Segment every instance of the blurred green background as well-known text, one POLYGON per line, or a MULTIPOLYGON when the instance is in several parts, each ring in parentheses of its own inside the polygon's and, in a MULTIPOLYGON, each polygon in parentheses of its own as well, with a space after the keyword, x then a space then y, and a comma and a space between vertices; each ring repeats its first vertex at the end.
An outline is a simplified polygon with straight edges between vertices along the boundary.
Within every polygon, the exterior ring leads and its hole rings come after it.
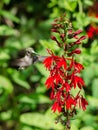
POLYGON ((98 9, 98 2, 94 0, 0 0, 0 130, 62 130, 65 128, 60 124, 55 124, 55 119, 57 115, 52 113, 50 109, 52 103, 49 98, 49 90, 46 90, 44 83, 47 77, 48 77, 48 73, 44 67, 41 63, 37 63, 22 71, 18 71, 9 67, 8 62, 13 56, 13 58, 17 57, 17 51, 30 46, 34 48, 36 52, 42 55, 47 55, 46 47, 52 49, 55 53, 60 54, 61 52, 57 46, 50 38, 51 33, 50 28, 51 30, 51 24, 55 18, 59 17, 62 13, 66 13, 66 17, 69 18, 73 25, 74 30, 82 29, 83 31, 82 35, 88 35, 88 37, 83 43, 80 47, 81 47, 82 53, 78 58, 81 63, 86 67, 82 74, 86 84, 85 92, 86 98, 89 104, 86 111, 78 110, 77 115, 74 120, 71 121, 71 130, 98 130, 98 9))

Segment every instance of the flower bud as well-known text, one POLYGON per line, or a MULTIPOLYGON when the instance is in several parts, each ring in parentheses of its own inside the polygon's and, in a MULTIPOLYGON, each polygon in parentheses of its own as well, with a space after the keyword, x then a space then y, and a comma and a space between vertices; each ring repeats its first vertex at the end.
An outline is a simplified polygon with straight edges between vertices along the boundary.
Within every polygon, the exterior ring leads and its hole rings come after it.
POLYGON ((57 29, 53 28, 52 30, 51 28, 51 32, 55 32, 60 33, 57 29))
POLYGON ((78 49, 76 49, 70 53, 68 53, 68 56, 72 56, 74 54, 80 54, 81 52, 81 50, 77 48, 78 49))
POLYGON ((74 54, 80 54, 81 52, 81 50, 77 48, 78 49, 75 49, 72 53, 72 54, 76 53, 74 54))
POLYGON ((55 36, 51 36, 51 39, 55 41, 57 40, 55 36))

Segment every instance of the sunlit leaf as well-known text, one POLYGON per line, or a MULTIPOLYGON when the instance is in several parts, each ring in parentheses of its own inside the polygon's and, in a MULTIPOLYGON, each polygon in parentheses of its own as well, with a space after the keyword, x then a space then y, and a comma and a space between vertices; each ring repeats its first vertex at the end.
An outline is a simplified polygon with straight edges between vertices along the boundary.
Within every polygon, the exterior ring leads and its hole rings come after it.
POLYGON ((0 15, 9 19, 17 23, 19 23, 20 20, 10 12, 5 10, 0 10, 0 15))
POLYGON ((92 107, 96 107, 97 109, 98 105, 98 99, 90 96, 88 96, 88 101, 90 106, 92 107))
POLYGON ((0 36, 4 36, 5 34, 5 36, 16 35, 17 33, 17 31, 16 30, 11 28, 11 27, 5 25, 1 25, 3 26, 0 26, 0 36))
POLYGON ((81 130, 96 130, 92 127, 90 126, 86 126, 80 129, 81 130))
POLYGON ((25 95, 21 95, 18 97, 19 101, 23 103, 33 104, 37 104, 40 103, 38 104, 43 103, 50 103, 50 99, 47 97, 38 93, 39 94, 34 93, 33 94, 25 95))
POLYGON ((13 86, 9 79, 1 75, 0 76, 0 88, 2 88, 8 93, 12 93, 13 89, 13 86))
POLYGON ((92 83, 92 91, 93 97, 98 98, 98 78, 95 78, 92 83))
POLYGON ((34 126, 38 128, 41 128, 46 130, 50 129, 54 129, 58 130, 62 129, 62 126, 60 124, 56 124, 53 122, 55 122, 53 118, 53 117, 48 115, 48 116, 44 114, 34 113, 25 113, 27 114, 22 114, 20 117, 20 121, 25 124, 32 126, 34 126))

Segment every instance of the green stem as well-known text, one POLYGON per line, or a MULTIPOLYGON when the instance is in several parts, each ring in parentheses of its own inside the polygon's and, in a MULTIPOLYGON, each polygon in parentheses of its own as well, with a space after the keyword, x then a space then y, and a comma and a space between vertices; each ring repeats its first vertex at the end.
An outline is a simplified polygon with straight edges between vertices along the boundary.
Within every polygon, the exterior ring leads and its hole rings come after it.
POLYGON ((79 10, 80 13, 83 13, 83 6, 81 0, 78 0, 79 10))
POLYGON ((70 119, 68 109, 67 112, 67 119, 66 126, 66 130, 70 130, 70 119))

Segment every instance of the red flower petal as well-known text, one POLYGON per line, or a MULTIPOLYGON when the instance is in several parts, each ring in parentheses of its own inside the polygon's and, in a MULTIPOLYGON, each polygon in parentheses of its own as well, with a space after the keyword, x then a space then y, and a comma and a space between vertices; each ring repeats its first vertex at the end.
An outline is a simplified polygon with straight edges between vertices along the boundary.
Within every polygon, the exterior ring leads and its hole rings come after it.
POLYGON ((74 62, 75 67, 76 71, 80 73, 80 71, 84 69, 83 65, 77 62, 74 62))
POLYGON ((58 84, 62 84, 63 82, 63 80, 60 75, 56 74, 54 76, 54 81, 56 81, 57 86, 58 84))
POLYGON ((49 77, 46 81, 45 84, 47 87, 48 88, 52 87, 53 89, 54 87, 54 78, 53 77, 49 77))
POLYGON ((66 60, 63 58, 61 58, 57 64, 57 65, 59 68, 63 66, 65 70, 67 66, 66 60))
POLYGON ((71 88, 70 87, 70 86, 67 82, 63 84, 62 89, 64 89, 65 87, 67 93, 68 92, 69 92, 71 88))
POLYGON ((52 65, 53 61, 53 60, 52 56, 45 58, 45 60, 43 62, 45 66, 49 71, 52 65))
POLYGON ((74 32, 74 35, 77 35, 81 33, 83 31, 81 30, 76 30, 78 31, 74 32))
POLYGON ((71 86, 72 84, 75 90, 76 86, 77 85, 81 90, 82 86, 85 86, 84 80, 80 77, 73 74, 71 77, 71 86))
POLYGON ((60 103, 56 102, 54 102, 54 105, 53 103, 51 110, 52 108, 53 112, 56 112, 56 110, 59 112, 61 112, 61 107, 60 103))
POLYGON ((81 41, 87 38, 86 36, 82 36, 75 42, 73 43, 76 44, 81 44, 81 41))
POLYGON ((83 110, 86 110, 86 105, 87 107, 88 103, 85 99, 86 98, 81 97, 81 106, 83 110))
POLYGON ((75 107, 76 103, 76 102, 69 94, 68 97, 66 100, 66 109, 68 109, 66 110, 71 109, 71 108, 73 104, 75 107))

